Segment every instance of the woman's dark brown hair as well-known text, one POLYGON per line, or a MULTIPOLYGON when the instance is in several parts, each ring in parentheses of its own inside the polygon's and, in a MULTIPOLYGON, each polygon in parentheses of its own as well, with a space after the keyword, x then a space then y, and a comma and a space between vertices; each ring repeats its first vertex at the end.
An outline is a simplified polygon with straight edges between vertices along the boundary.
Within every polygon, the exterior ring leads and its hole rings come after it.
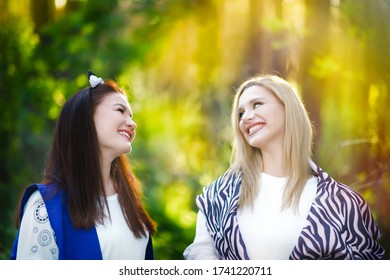
MULTIPOLYGON (((110 80, 94 88, 86 88, 73 95, 64 105, 57 122, 52 142, 51 150, 45 170, 43 183, 53 183, 66 192, 69 212, 73 225, 78 228, 89 228, 97 224, 102 224, 105 218, 104 209, 107 205, 100 164, 101 157, 98 140, 93 117, 96 108, 108 94, 119 93, 126 96, 125 92, 114 82, 110 80)), ((119 202, 127 222, 136 237, 147 236, 147 232, 155 233, 155 225, 143 207, 141 186, 131 169, 130 163, 126 154, 118 157, 112 162, 111 173, 115 188, 118 194, 119 202)))

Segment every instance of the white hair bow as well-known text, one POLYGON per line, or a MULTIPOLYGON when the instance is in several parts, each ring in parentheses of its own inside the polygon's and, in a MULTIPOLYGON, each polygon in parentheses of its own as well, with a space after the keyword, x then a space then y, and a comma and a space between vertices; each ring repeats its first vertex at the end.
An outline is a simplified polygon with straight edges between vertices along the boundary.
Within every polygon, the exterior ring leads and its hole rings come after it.
POLYGON ((99 77, 98 77, 93 73, 90 71, 88 71, 88 79, 91 86, 93 88, 97 87, 99 85, 104 83, 103 79, 99 77))

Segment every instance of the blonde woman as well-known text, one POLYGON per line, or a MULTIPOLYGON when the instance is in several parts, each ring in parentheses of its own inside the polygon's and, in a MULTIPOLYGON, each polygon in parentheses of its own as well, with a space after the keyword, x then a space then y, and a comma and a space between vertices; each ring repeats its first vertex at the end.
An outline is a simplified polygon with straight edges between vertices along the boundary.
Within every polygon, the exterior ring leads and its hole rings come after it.
POLYGON ((376 259, 381 259, 385 252, 378 242, 380 233, 367 204, 358 193, 345 185, 334 180, 311 160, 312 134, 311 122, 301 100, 290 84, 280 77, 272 75, 251 77, 238 88, 234 101, 231 120, 234 134, 234 143, 230 169, 204 189, 203 193, 195 199, 199 208, 195 240, 184 252, 185 259, 376 259))

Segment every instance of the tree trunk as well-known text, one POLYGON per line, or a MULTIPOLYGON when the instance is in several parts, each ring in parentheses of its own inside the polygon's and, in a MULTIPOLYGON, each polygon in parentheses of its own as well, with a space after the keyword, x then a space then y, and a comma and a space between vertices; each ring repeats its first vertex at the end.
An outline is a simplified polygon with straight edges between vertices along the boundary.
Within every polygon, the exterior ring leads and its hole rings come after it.
POLYGON ((247 45, 248 47, 246 51, 243 72, 242 71, 243 76, 240 80, 246 79, 253 75, 258 74, 264 71, 264 61, 263 56, 264 49, 262 45, 263 38, 263 34, 261 26, 261 20, 264 8, 264 4, 263 1, 255 0, 250 0, 248 19, 249 17, 248 28, 248 34, 247 45))
POLYGON ((314 148, 314 154, 316 153, 317 145, 321 136, 320 131, 321 121, 320 117, 321 113, 321 104, 322 96, 325 94, 327 78, 325 77, 317 77, 311 74, 311 70, 315 65, 316 60, 324 56, 328 53, 328 31, 330 15, 329 12, 330 4, 330 0, 305 0, 306 10, 305 29, 309 33, 304 37, 301 58, 301 67, 299 75, 300 79, 301 91, 306 107, 309 113, 314 126, 315 133, 313 150, 314 148))
POLYGON ((40 33, 40 30, 42 26, 46 23, 54 20, 55 16, 55 11, 56 7, 55 4, 55 0, 35 0, 30 2, 31 15, 34 22, 34 30, 36 33, 40 33))

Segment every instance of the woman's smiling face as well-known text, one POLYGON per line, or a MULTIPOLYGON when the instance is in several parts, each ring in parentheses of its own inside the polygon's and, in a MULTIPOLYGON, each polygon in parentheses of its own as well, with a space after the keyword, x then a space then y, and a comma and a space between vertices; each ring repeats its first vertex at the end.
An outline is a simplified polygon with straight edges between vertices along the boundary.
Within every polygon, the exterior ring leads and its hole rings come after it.
POLYGON ((282 102, 269 90, 263 87, 254 85, 245 89, 240 97, 238 106, 239 128, 246 141, 253 147, 265 150, 275 147, 283 147, 285 128, 285 108, 282 102))
POLYGON ((136 124, 133 119, 132 111, 128 102, 125 96, 118 93, 114 92, 107 95, 96 108, 94 114, 94 121, 101 152, 104 160, 111 160, 123 154, 131 152, 132 148, 131 144, 136 134, 135 130, 136 128, 136 124))

